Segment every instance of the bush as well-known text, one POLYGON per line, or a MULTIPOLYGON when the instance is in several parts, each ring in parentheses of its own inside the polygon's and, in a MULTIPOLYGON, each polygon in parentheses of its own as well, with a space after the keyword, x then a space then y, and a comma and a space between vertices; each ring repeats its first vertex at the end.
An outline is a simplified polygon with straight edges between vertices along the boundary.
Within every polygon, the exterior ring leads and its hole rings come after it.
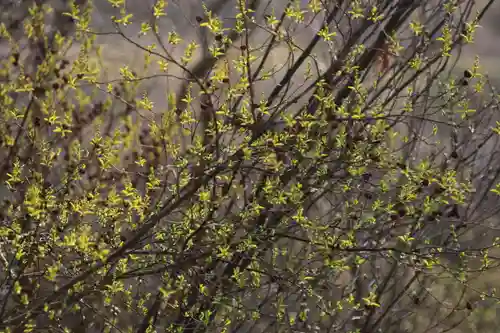
POLYGON ((0 101, 0 177, 2 182, 0 232, 0 331, 5 332, 395 332, 493 331, 497 326, 491 316, 497 296, 491 282, 496 266, 498 196, 500 192, 498 97, 476 58, 471 68, 456 67, 463 49, 473 43, 476 28, 493 1, 480 6, 473 1, 439 0, 424 2, 406 0, 304 1, 219 0, 208 3, 155 1, 151 8, 142 2, 109 0, 111 6, 79 0, 68 4, 49 1, 3 2, 0 101), (138 62, 124 61, 123 53, 141 55, 138 62))

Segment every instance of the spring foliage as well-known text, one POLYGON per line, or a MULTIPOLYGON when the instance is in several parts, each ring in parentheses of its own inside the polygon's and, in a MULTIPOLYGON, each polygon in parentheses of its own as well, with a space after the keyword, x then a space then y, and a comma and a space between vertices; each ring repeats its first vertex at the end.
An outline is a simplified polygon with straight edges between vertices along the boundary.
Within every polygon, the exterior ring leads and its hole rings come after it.
POLYGON ((108 0, 117 14, 107 18, 114 29, 101 32, 92 22, 93 3, 74 0, 62 11, 43 1, 29 2, 21 24, 0 24, 3 57, 0 61, 0 181, 3 186, 0 208, 0 332, 6 332, 393 332, 443 332, 484 325, 497 298, 495 290, 476 282, 497 266, 496 199, 500 192, 498 99, 477 57, 467 70, 457 68, 462 48, 470 47, 482 17, 492 2, 477 7, 473 0, 407 1, 400 0, 290 1, 284 6, 257 0, 232 0, 192 4, 201 14, 185 13, 195 38, 171 27, 166 31, 160 28, 179 4, 156 0, 147 19, 136 18, 123 0, 108 0), (103 36, 119 41, 141 56, 141 64, 102 62, 113 48, 98 41, 103 36), (160 98, 153 96, 152 87, 166 87, 160 98), (221 15, 221 6, 231 7, 232 16, 221 15))

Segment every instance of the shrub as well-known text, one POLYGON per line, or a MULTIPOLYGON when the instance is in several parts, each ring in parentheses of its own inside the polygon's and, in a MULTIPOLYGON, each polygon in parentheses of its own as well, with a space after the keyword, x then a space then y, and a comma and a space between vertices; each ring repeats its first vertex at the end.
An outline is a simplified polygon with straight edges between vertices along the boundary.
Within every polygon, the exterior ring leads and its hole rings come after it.
POLYGON ((0 329, 4 332, 331 332, 445 332, 470 326, 486 329, 496 295, 479 280, 496 268, 497 239, 496 224, 499 168, 497 107, 499 102, 477 56, 471 68, 457 68, 462 49, 473 43, 476 28, 493 1, 480 6, 473 1, 440 0, 425 2, 403 0, 305 1, 216 1, 210 4, 157 1, 137 14, 128 6, 138 6, 132 1, 109 0, 113 13, 106 24, 95 24, 95 6, 86 1, 73 1, 65 6, 47 1, 3 2, 0 98, 0 177, 3 185, 0 226, 0 329), (123 52, 141 54, 138 62, 124 61, 123 52))

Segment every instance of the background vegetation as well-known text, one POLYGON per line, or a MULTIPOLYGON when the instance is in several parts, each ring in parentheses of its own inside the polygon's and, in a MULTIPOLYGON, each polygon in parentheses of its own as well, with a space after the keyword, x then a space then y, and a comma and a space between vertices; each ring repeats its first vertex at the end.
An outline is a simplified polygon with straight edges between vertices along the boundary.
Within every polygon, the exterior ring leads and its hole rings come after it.
POLYGON ((191 1, 55 0, 0 1, 0 37, 0 332, 390 332, 496 332, 498 246, 499 144, 500 126, 495 76, 488 75, 499 48, 490 40, 494 26, 495 1, 451 0, 416 1, 412 0, 299 1, 235 0, 191 1))

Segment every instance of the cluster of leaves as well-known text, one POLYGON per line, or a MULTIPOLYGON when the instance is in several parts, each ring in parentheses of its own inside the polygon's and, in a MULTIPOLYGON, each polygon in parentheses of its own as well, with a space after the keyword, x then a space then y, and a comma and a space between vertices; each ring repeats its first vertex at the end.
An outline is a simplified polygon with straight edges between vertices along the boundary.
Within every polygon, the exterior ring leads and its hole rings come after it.
POLYGON ((492 1, 472 15, 474 1, 440 1, 430 4, 399 0, 357 1, 289 1, 280 12, 256 1, 228 1, 237 14, 227 20, 209 5, 199 5, 205 14, 193 18, 193 29, 203 31, 204 41, 188 40, 178 31, 160 32, 159 24, 170 15, 167 1, 156 0, 149 20, 139 23, 139 39, 125 34, 124 27, 137 21, 122 0, 108 0, 116 10, 113 32, 98 32, 92 26, 92 4, 72 1, 60 17, 69 17, 76 33, 46 32, 54 13, 48 3, 34 1, 25 15, 23 38, 14 37, 13 28, 2 23, 0 33, 8 55, 0 61, 0 179, 4 187, 0 211, 0 332, 62 331, 67 332, 190 332, 285 331, 394 332, 401 327, 424 332, 450 331, 478 311, 473 297, 497 301, 496 291, 475 288, 474 279, 495 267, 498 242, 493 231, 477 240, 485 231, 493 230, 500 171, 497 154, 499 127, 491 127, 499 102, 498 95, 485 93, 489 84, 477 58, 473 67, 457 76, 455 51, 472 43, 475 30, 492 1), (99 35, 116 36, 145 56, 140 75, 127 64, 120 67, 118 79, 104 80, 99 59, 107 50, 95 41, 99 35), (163 78, 174 82, 164 101, 153 101, 144 84, 163 78), (293 32, 308 29, 315 19, 322 26, 304 48, 296 39, 293 32), (315 49, 328 46, 332 62, 321 67, 315 49), (440 289, 455 282, 462 294, 438 295, 440 289), (286 49, 285 63, 271 63, 272 53, 286 49), (154 43, 141 42, 149 35, 154 43), (76 48, 80 49, 76 57, 69 54, 76 48))

